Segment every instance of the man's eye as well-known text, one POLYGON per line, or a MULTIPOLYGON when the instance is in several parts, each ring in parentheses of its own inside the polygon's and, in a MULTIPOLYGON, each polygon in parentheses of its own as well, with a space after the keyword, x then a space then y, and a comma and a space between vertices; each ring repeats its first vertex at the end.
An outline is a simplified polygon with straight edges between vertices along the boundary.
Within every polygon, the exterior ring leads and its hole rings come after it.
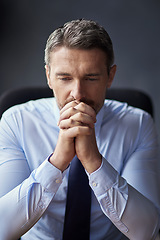
POLYGON ((59 77, 58 79, 62 81, 68 81, 72 79, 69 77, 59 77))
POLYGON ((98 78, 89 77, 85 79, 91 81, 96 81, 97 79, 98 78))

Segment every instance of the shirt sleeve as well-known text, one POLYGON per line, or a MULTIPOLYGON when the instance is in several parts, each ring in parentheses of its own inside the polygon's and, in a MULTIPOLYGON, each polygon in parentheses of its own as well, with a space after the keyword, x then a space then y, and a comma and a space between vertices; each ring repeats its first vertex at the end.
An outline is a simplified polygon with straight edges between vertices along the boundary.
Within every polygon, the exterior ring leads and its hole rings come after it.
POLYGON ((47 159, 36 169, 31 173, 26 159, 22 149, 18 146, 18 134, 17 137, 4 120, 2 121, 0 126, 0 194, 0 239, 6 240, 11 239, 16 240, 31 228, 39 219, 47 208, 62 182, 65 172, 66 171, 62 172, 54 167, 47 159))
POLYGON ((159 213, 160 205, 160 193, 158 179, 158 150, 157 139, 152 120, 151 118, 145 118, 143 122, 138 138, 136 151, 133 152, 127 160, 123 168, 121 176, 110 164, 107 160, 103 158, 101 167, 96 171, 89 175, 89 179, 90 185, 96 196, 104 213, 122 233, 132 240, 148 240, 155 239, 157 233, 160 225, 159 213))
MULTIPOLYGON (((0 198, 0 210, 1 214, 0 219, 0 224, 2 232, 0 230, 0 239, 17 239, 30 229, 39 219, 47 208, 50 202, 54 196, 62 182, 63 177, 65 174, 65 172, 62 174, 60 170, 56 169, 53 165, 48 162, 47 158, 40 166, 31 173, 29 177, 16 187, 0 198), (10 226, 10 231, 8 231, 8 226, 10 226)), ((19 170, 19 164, 13 166, 8 166, 8 177, 10 177, 10 172, 13 173, 19 170)), ((3 166, 0 169, 0 182, 5 182, 5 178, 1 177, 1 171, 3 171, 3 166)))

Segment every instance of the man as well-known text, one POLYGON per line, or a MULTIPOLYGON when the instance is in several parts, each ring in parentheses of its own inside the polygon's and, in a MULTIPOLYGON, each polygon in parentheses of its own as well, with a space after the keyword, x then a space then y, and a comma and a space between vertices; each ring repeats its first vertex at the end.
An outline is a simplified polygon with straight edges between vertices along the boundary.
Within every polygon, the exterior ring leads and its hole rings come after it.
POLYGON ((93 21, 81 20, 76 20, 67 23, 53 32, 48 39, 45 51, 46 74, 49 87, 53 90, 55 98, 37 100, 14 107, 5 112, 1 120, 0 131, 0 180, 1 184, 0 195, 0 223, 1 227, 0 239, 17 239, 22 235, 21 239, 43 239, 47 240, 54 239, 62 239, 64 222, 69 170, 75 155, 76 155, 86 171, 92 191, 90 229, 90 240, 109 239, 115 240, 122 239, 128 239, 144 240, 155 239, 160 225, 159 217, 160 199, 158 180, 158 160, 157 153, 158 149, 156 133, 154 128, 153 119, 144 111, 127 106, 127 104, 114 101, 105 100, 106 90, 111 86, 116 70, 112 45, 110 38, 105 30, 93 21))

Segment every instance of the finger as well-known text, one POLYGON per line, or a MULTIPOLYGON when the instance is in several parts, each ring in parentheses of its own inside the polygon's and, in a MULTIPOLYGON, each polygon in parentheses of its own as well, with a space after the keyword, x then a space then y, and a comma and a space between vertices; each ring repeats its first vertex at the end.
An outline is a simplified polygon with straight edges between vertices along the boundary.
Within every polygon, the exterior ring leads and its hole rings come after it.
POLYGON ((89 136, 87 135, 91 135, 92 131, 91 128, 90 128, 87 126, 77 126, 67 129, 62 130, 65 135, 66 138, 75 138, 81 135, 85 136, 83 135, 85 135, 89 136))
POLYGON ((89 126, 90 128, 94 128, 94 123, 92 117, 89 116, 89 115, 79 112, 69 118, 61 120, 60 122, 59 120, 59 127, 63 129, 64 128, 68 129, 69 128, 76 126, 89 126))
POLYGON ((76 101, 72 101, 68 103, 60 110, 60 115, 65 111, 70 108, 72 107, 73 109, 76 105, 77 106, 78 103, 80 103, 76 101))
POLYGON ((72 128, 77 126, 81 126, 83 124, 70 118, 69 119, 65 119, 61 121, 60 120, 59 127, 61 129, 67 129, 72 128))
POLYGON ((81 112, 85 113, 91 116, 92 117, 94 122, 96 122, 96 113, 94 109, 90 106, 87 104, 83 102, 81 102, 77 104, 74 108, 80 111, 81 112))
POLYGON ((81 125, 86 125, 92 128, 94 128, 94 123, 93 119, 90 115, 80 112, 77 113, 70 117, 71 120, 81 123, 81 125))
POLYGON ((60 118, 58 123, 58 127, 62 120, 67 119, 76 115, 76 116, 75 120, 81 122, 85 124, 87 124, 91 127, 94 127, 92 121, 94 122, 95 124, 96 120, 96 114, 93 108, 85 103, 83 102, 74 101, 67 103, 60 112, 60 118), (80 113, 82 113, 78 115, 75 114, 80 113), (84 115, 82 115, 83 112, 84 115), (88 119, 89 121, 86 120, 88 119), (87 116, 88 114, 88 118, 87 116), (86 119, 85 117, 86 115, 86 119), (92 118, 92 120, 90 119, 92 118))
POLYGON ((62 120, 68 119, 79 112, 79 111, 72 106, 71 106, 67 108, 66 109, 66 110, 62 112, 61 111, 60 117, 58 122, 58 126, 62 120))

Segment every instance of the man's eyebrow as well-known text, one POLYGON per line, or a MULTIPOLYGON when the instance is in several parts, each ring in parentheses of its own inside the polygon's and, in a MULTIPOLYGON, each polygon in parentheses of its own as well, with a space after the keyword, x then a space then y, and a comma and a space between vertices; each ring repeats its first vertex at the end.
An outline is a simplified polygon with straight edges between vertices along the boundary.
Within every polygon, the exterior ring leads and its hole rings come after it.
MULTIPOLYGON (((72 75, 66 72, 58 72, 57 71, 56 76, 70 76, 72 75)), ((89 74, 85 74, 85 76, 90 77, 94 77, 102 75, 99 73, 87 73, 89 74)))
POLYGON ((68 73, 64 72, 59 72, 55 74, 57 75, 55 76, 72 76, 68 73))
POLYGON ((92 77, 96 76, 100 76, 102 74, 98 73, 88 73, 90 74, 86 74, 86 76, 94 76, 92 77))

